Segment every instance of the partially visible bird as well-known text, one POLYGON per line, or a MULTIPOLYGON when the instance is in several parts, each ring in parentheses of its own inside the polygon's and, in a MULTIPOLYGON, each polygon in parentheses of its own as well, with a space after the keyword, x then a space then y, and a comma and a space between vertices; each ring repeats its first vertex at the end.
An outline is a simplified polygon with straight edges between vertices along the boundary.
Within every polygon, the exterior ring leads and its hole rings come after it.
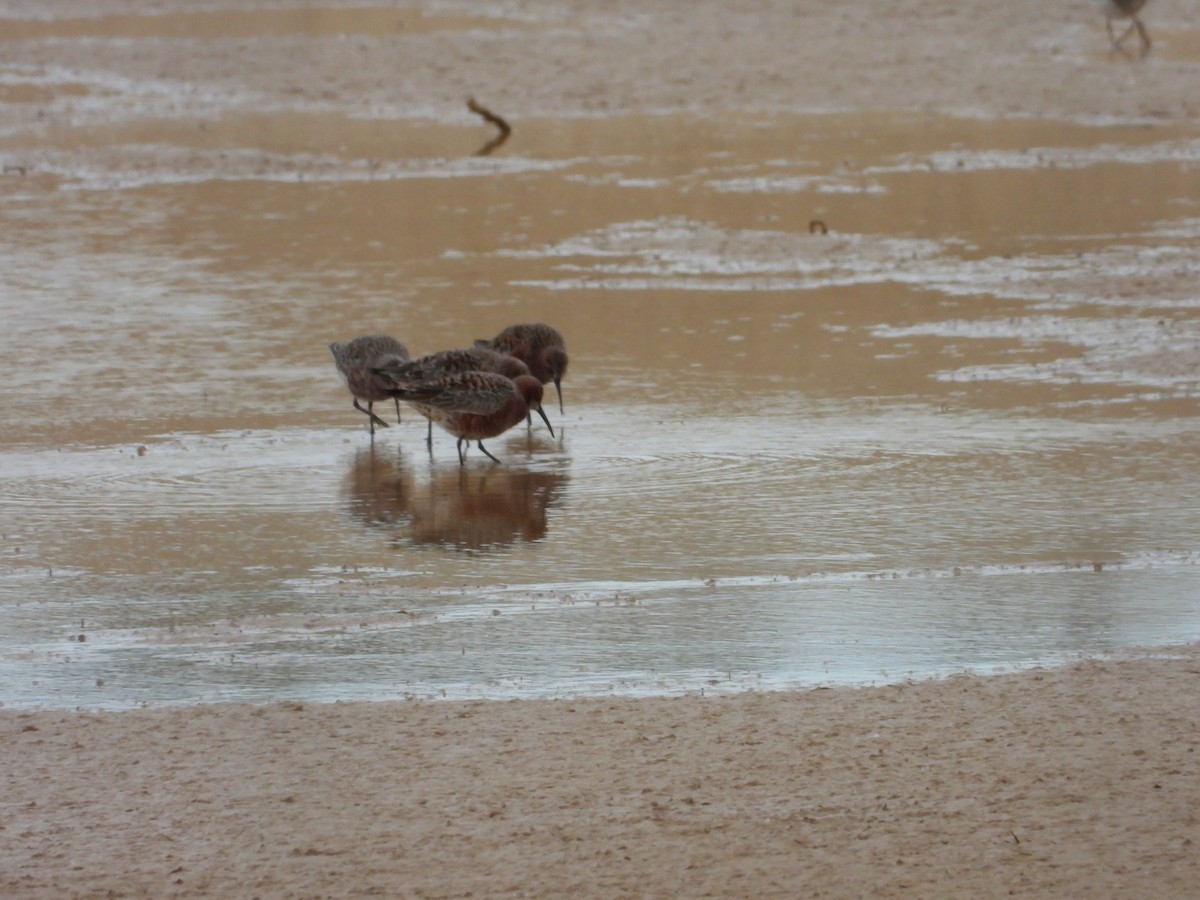
MULTIPOLYGON (((511 379, 530 374, 529 368, 517 358, 483 347, 474 347, 441 351, 396 365, 376 367, 372 372, 389 380, 394 386, 406 383, 434 382, 452 375, 475 371, 496 373, 511 379)), ((427 445, 431 447, 433 421, 424 405, 413 401, 409 401, 415 408, 429 419, 427 445)))
POLYGON ((399 400, 394 398, 391 392, 392 382, 386 377, 376 374, 375 369, 396 366, 409 360, 409 354, 404 345, 390 336, 380 335, 368 335, 355 338, 347 343, 330 343, 329 348, 333 355, 337 368, 354 398, 353 406, 368 416, 370 424, 370 434, 374 436, 375 426, 387 427, 388 423, 373 413, 373 403, 390 399, 395 401, 398 423, 400 419, 399 400), (359 403, 360 398, 368 403, 365 409, 359 403))
POLYGON ((482 441, 503 433, 536 410, 553 434, 553 430, 541 406, 543 391, 541 383, 531 375, 519 375, 514 380, 493 372, 466 371, 445 375, 428 381, 394 382, 393 395, 415 404, 429 419, 456 437, 460 465, 465 465, 465 446, 474 440, 480 450, 495 462, 500 461, 483 446, 482 441))
POLYGON ((1145 28, 1137 15, 1145 5, 1146 0, 1093 0, 1094 5, 1096 5, 1105 17, 1108 34, 1113 51, 1119 51, 1124 40, 1136 29, 1141 43, 1140 57, 1145 57, 1151 48, 1151 41, 1145 28), (1119 39, 1114 36, 1113 19, 1131 19, 1131 24, 1119 39))
POLYGON ((517 358, 527 365, 531 374, 543 384, 554 382, 562 413, 561 379, 567 371, 568 358, 563 337, 560 332, 545 323, 510 325, 491 340, 476 340, 476 346, 488 348, 517 358))

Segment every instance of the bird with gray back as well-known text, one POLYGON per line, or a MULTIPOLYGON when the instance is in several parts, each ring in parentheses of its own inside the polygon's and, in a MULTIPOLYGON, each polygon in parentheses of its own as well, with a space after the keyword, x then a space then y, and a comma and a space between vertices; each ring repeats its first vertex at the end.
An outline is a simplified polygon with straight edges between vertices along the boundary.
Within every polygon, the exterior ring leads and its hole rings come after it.
POLYGON ((400 419, 399 399, 391 393, 392 381, 374 370, 398 366, 410 360, 409 353, 403 344, 390 336, 382 335, 368 335, 355 338, 347 343, 331 343, 329 347, 337 367, 354 399, 353 404, 356 409, 368 416, 370 431, 373 438, 376 425, 387 427, 388 423, 373 413, 373 403, 393 398, 399 423, 400 419), (360 399, 367 402, 366 409, 360 405, 360 399))

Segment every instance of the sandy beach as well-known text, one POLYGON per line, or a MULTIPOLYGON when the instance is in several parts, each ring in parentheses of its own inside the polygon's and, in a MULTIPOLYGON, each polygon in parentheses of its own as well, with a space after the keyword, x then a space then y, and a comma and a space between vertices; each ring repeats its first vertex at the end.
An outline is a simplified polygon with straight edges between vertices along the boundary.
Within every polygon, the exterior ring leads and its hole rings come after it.
MULTIPOLYGON (((660 698, 601 697, 538 701, 225 704, 109 712, 0 709, 0 896, 15 898, 118 897, 1042 897, 1188 897, 1200 882, 1200 780, 1196 779, 1200 646, 1186 646, 1016 673, 867 688, 660 698)), ((187 3, 94 3, 92 25, 66 2, 46 3, 52 19, 23 18, 31 4, 7 3, 9 62, 30 67, 79 66, 135 80, 165 69, 197 86, 194 102, 252 87, 266 107, 301 98, 334 110, 469 119, 463 99, 476 93, 508 117, 689 114, 784 113, 859 110, 1096 121, 1193 123, 1199 110, 1200 33, 1184 0, 1153 0, 1144 15, 1156 49, 1144 63, 1108 54, 1103 21, 1086 0, 1054 6, 1031 0, 969 8, 954 2, 680 3, 602 3, 486 3, 494 26, 465 3, 427 3, 428 32, 410 20, 400 65, 390 46, 336 38, 338 14, 369 34, 362 9, 343 8, 315 21, 328 41, 253 40, 298 23, 233 15, 245 40, 203 34, 220 12, 165 26, 187 3), (168 14, 143 29, 136 17, 145 12, 168 14)), ((21 96, 3 124, 30 131, 24 147, 34 168, 56 135, 37 124, 38 103, 21 96)), ((1175 289, 1193 277, 1181 267, 1175 289)))
POLYGON ((352 896, 439 897, 797 897, 1191 897, 1200 878, 1195 694, 1200 684, 1200 649, 1192 647, 1153 657, 1088 661, 1062 669, 881 687, 709 697, 490 702, 238 705, 109 713, 0 711, 5 764, 0 889, 8 897, 319 897, 352 896))

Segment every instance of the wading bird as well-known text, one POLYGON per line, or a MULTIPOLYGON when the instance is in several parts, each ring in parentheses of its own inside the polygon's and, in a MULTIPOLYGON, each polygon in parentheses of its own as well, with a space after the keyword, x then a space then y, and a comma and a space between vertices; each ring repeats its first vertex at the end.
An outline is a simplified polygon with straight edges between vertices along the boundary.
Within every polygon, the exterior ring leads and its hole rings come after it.
POLYGON ((331 343, 329 347, 337 367, 354 399, 353 406, 368 416, 372 437, 376 426, 387 427, 388 423, 373 413, 373 403, 394 398, 398 423, 400 419, 399 400, 393 397, 391 380, 376 373, 376 369, 397 366, 409 360, 409 353, 403 344, 391 337, 383 335, 360 336, 346 343, 331 343), (364 409, 359 403, 360 399, 368 403, 364 409))
POLYGON ((392 394, 413 404, 432 421, 457 438, 457 448, 461 465, 465 465, 465 448, 473 440, 482 452, 495 462, 500 461, 483 446, 482 441, 502 434, 535 411, 542 417, 553 436, 553 429, 541 406, 543 391, 541 383, 532 375, 518 375, 515 380, 493 372, 468 371, 444 375, 429 381, 394 382, 392 394))
POLYGON ((488 348, 517 358, 527 365, 531 374, 543 384, 551 382, 555 385, 562 413, 561 379, 566 373, 568 362, 564 339, 560 332, 545 323, 511 325, 491 340, 476 340, 476 346, 488 348))

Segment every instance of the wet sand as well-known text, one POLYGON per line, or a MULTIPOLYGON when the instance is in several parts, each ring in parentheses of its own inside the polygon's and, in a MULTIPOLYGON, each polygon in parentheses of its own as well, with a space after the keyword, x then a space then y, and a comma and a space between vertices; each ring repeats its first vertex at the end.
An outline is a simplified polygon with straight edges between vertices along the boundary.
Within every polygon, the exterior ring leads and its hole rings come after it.
POLYGON ((9 897, 127 896, 686 897, 902 896, 933 897, 1184 897, 1200 882, 1195 697, 1200 684, 1200 647, 1165 656, 1088 661, 1068 668, 890 686, 708 697, 489 702, 235 705, 109 713, 0 711, 5 777, 0 849, 0 892, 9 897))
MULTIPOLYGON (((0 807, 0 892, 7 896, 582 896, 1187 896, 1199 882, 1195 707, 1200 651, 1194 646, 1170 656, 1084 662, 1064 669, 866 689, 677 698, 441 703, 223 705, 110 713, 0 710, 4 776, 0 807)), ((40 40, 81 34, 124 38, 171 24, 128 17, 11 28, 4 48, 12 65, 95 67, 133 78, 166 69, 199 86, 191 102, 253 89, 246 106, 291 103, 361 114, 468 117, 462 99, 476 93, 510 117, 695 112, 750 111, 892 110, 1096 121, 1191 122, 1198 112, 1194 76, 1200 45, 1182 0, 1155 0, 1144 16, 1157 47, 1145 65, 1107 57, 1103 24, 1083 0, 1051 9, 1034 0, 964 10, 960 4, 878 1, 804 6, 625 2, 580 11, 569 4, 503 5, 494 31, 469 16, 472 4, 438 4, 443 16, 376 40, 377 13, 315 16, 320 46, 219 39, 294 27, 267 14, 224 22, 216 11, 182 23, 193 46, 40 40)), ((32 130, 21 163, 36 172, 46 143, 73 136, 32 130)), ((36 122, 39 98, 19 98, 18 126, 36 122)), ((100 2, 93 8, 124 13, 129 5, 100 2)), ((66 19, 78 6, 45 4, 66 19)), ((147 10, 180 10, 181 4, 146 4, 147 10)))

